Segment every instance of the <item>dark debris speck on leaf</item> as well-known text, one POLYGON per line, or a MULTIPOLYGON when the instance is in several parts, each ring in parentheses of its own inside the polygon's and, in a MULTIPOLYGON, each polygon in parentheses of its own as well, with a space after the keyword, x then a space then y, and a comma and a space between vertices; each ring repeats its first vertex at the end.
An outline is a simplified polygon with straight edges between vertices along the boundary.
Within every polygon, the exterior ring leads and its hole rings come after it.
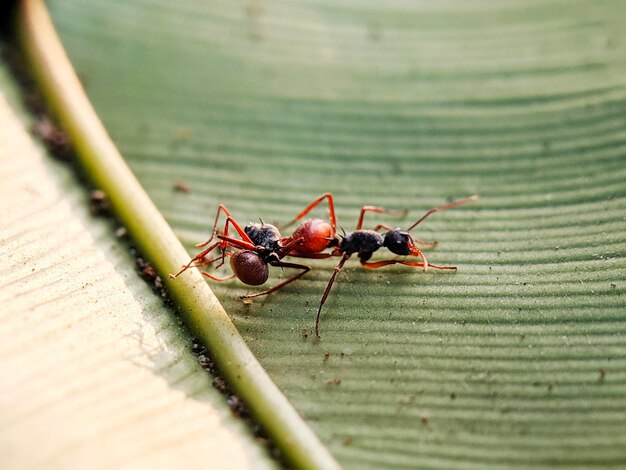
POLYGON ((111 211, 111 206, 108 197, 104 191, 96 189, 96 190, 91 191, 89 199, 89 205, 91 212, 95 215, 110 215, 111 211))
POLYGON ((73 156, 70 139, 66 133, 55 124, 46 116, 40 116, 35 122, 32 127, 33 133, 39 137, 47 147, 51 154, 63 161, 70 161, 73 156))
POLYGON ((163 282, 161 278, 151 264, 147 262, 141 257, 137 256, 135 259, 135 263, 138 270, 141 276, 147 281, 152 284, 153 288, 164 298, 167 298, 167 293, 165 290, 163 282))
POLYGON ((248 409, 237 395, 232 395, 228 398, 227 402, 233 414, 238 417, 249 417, 248 409))
POLYGON ((182 181, 177 181, 172 185, 173 190, 182 193, 188 193, 191 191, 191 187, 186 182, 182 181))

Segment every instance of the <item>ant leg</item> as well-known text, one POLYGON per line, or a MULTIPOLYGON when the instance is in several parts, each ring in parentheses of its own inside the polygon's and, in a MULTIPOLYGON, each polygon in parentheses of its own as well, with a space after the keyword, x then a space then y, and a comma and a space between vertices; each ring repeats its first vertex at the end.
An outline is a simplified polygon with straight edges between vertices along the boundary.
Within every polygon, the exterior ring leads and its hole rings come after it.
MULTIPOLYGON (((429 268, 431 268, 441 270, 455 270, 455 272, 458 268, 455 266, 443 266, 431 264, 430 263, 428 264, 429 268)), ((407 265, 409 265, 408 262, 404 262, 406 263, 401 263, 407 265)))
POLYGON ((222 249, 221 261, 218 267, 224 264, 225 260, 227 246, 229 246, 227 242, 221 237, 226 237, 232 240, 236 240, 228 236, 229 230, 229 226, 232 225, 243 240, 247 243, 253 243, 249 237, 237 222, 229 215, 226 220, 223 233, 224 234, 218 235, 218 238, 222 239, 221 249, 222 249))
POLYGON ((389 231, 394 230, 391 226, 384 224, 378 224, 373 230, 377 232, 378 232, 382 229, 389 231))
MULTIPOLYGON (((196 263, 202 263, 205 256, 218 246, 222 246, 224 250, 228 245, 237 248, 254 250, 255 246, 254 244, 231 238, 218 235, 218 238, 222 241, 216 242, 206 249, 199 253, 193 258, 191 259, 189 263, 182 268, 178 273, 169 275, 170 279, 174 279, 191 267, 195 267, 196 263)), ((223 258, 226 255, 224 251, 221 256, 215 259, 223 258)), ((200 264, 200 266, 204 266, 207 264, 200 264)))
MULTIPOLYGON (((221 212, 225 213, 227 217, 224 227, 223 232, 224 235, 228 235, 229 224, 233 226, 244 240, 249 242, 251 241, 245 232, 233 218, 227 208, 223 204, 219 204, 215 218, 212 232, 210 237, 207 241, 194 245, 198 248, 202 248, 210 243, 218 233, 218 222, 221 212)), ((224 264, 226 243, 221 244, 222 251, 221 262, 218 267, 224 264)), ((191 266, 187 265, 184 270, 191 266)), ((199 254, 194 260, 201 255, 199 254)), ((181 270, 176 276, 182 272, 181 270)))
MULTIPOLYGON (((375 269, 389 265, 396 264, 402 264, 407 266, 418 267, 424 267, 424 263, 420 262, 415 262, 404 260, 383 260, 376 262, 360 262, 364 267, 370 269, 375 269)), ((445 270, 457 270, 457 266, 444 266, 434 265, 429 263, 427 266, 434 269, 445 270)))
POLYGON ((336 247, 332 252, 326 253, 313 253, 299 254, 301 253, 293 254, 289 254, 288 256, 300 258, 317 259, 326 259, 332 257, 339 257, 344 255, 344 253, 339 251, 336 247))
POLYGON ((455 207, 478 200, 480 198, 476 195, 459 200, 453 202, 445 205, 439 206, 434 208, 429 211, 416 222, 405 231, 410 231, 419 224, 425 219, 429 216, 437 212, 455 207))
POLYGON ((267 295, 278 290, 303 276, 307 272, 310 270, 310 267, 303 265, 298 264, 279 261, 275 261, 270 263, 273 266, 284 268, 291 268, 300 269, 303 271, 298 273, 286 280, 280 283, 265 291, 258 293, 245 295, 240 297, 242 299, 248 299, 264 295, 267 295))
MULTIPOLYGON (((398 210, 391 210, 380 207, 372 206, 363 206, 361 209, 356 228, 356 230, 360 230, 362 228, 364 216, 366 212, 388 213, 402 217, 408 213, 408 209, 398 210)), ((388 226, 382 224, 377 227, 387 229, 388 226)))
POLYGON ((218 231, 217 225, 219 217, 221 212, 225 213, 227 217, 230 217, 230 213, 223 204, 219 204, 216 215, 212 232, 210 237, 207 241, 194 245, 198 248, 201 248, 209 244, 214 238, 218 231))
POLYGON ((218 235, 219 239, 226 243, 226 247, 231 246, 237 248, 251 250, 255 250, 256 246, 251 242, 240 240, 223 235, 218 235))
MULTIPOLYGON (((252 241, 246 233, 245 231, 232 217, 228 216, 225 223, 224 232, 221 236, 228 237, 228 229, 231 224, 241 237, 244 242, 252 243, 252 241)), ((222 238, 219 234, 217 238, 222 238)))
POLYGON ((222 254, 214 258, 209 259, 205 259, 200 262, 197 262, 192 266, 197 268, 199 267, 210 266, 215 262, 219 260, 221 262, 214 266, 213 265, 214 269, 218 269, 224 264, 224 260, 226 256, 231 257, 233 253, 227 252, 223 252, 222 254))
POLYGON ((281 259, 289 254, 289 252, 293 250, 296 246, 300 244, 304 241, 304 237, 293 238, 295 237, 287 237, 280 240, 280 244, 281 244, 280 248, 277 253, 279 259, 281 259))
POLYGON ((325 193, 315 200, 301 212, 292 220, 286 224, 280 227, 281 230, 285 228, 290 226, 302 218, 318 205, 325 199, 328 199, 329 212, 329 216, 330 224, 334 233, 336 230, 336 217, 335 213, 333 197, 331 193, 325 193))
POLYGON ((226 281, 235 278, 235 275, 233 274, 229 276, 223 277, 220 278, 209 273, 204 271, 200 271, 201 274, 206 277, 212 280, 220 282, 226 281))
POLYGON ((205 256, 218 246, 220 246, 221 242, 217 242, 212 245, 206 249, 197 254, 194 258, 192 258, 188 264, 183 266, 183 267, 178 273, 169 275, 170 279, 174 279, 191 267, 197 262, 202 261, 205 256))
POLYGON ((342 258, 338 264, 334 269, 334 271, 325 290, 319 306, 316 318, 315 325, 315 333, 317 338, 320 339, 319 328, 321 312, 323 306, 327 298, 334 283, 336 277, 343 267, 346 261, 350 258, 351 254, 343 254, 342 258))
POLYGON ((287 256, 293 257, 311 259, 326 259, 337 255, 333 255, 333 253, 308 253, 304 254, 296 253, 297 254, 292 253, 287 256))

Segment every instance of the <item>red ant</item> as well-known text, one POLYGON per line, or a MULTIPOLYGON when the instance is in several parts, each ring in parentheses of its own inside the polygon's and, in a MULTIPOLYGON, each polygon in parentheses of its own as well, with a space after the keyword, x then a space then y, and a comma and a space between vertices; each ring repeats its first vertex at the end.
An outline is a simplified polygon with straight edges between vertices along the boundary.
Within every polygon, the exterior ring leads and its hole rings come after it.
POLYGON ((330 256, 319 253, 335 241, 336 221, 333 199, 331 193, 325 193, 310 204, 285 227, 301 219, 325 199, 328 199, 330 223, 317 219, 312 219, 299 226, 290 237, 283 237, 276 226, 265 223, 251 223, 242 228, 235 220, 224 205, 220 204, 215 218, 213 231, 209 239, 203 243, 197 244, 197 249, 210 245, 199 253, 175 275, 169 275, 173 279, 191 267, 209 266, 219 260, 221 261, 214 267, 219 268, 224 264, 226 256, 230 257, 230 264, 233 275, 225 277, 218 277, 202 270, 204 276, 216 281, 224 281, 236 277, 245 284, 254 286, 264 284, 270 275, 268 265, 284 268, 293 268, 303 270, 290 278, 263 292, 241 296, 243 300, 271 293, 298 279, 310 270, 309 266, 281 261, 286 255, 312 258, 330 256), (218 235, 218 221, 222 211, 226 216, 223 232, 218 235), (206 260, 207 255, 217 247, 221 249, 221 256, 206 260), (236 230, 242 240, 228 236, 230 225, 236 230), (228 252, 227 247, 238 248, 235 253, 228 252), (210 244, 216 236, 220 240, 210 244))
POLYGON ((383 208, 371 206, 364 206, 361 210, 355 231, 335 238, 329 245, 335 247, 331 253, 322 254, 328 256, 340 256, 341 260, 335 268, 322 297, 316 317, 315 328, 316 337, 320 338, 319 331, 320 315, 324 304, 329 294, 337 275, 351 256, 356 253, 362 265, 367 268, 374 269, 397 263, 413 267, 421 267, 425 272, 429 267, 441 270, 456 270, 456 266, 440 266, 428 263, 423 253, 415 244, 418 244, 431 247, 436 246, 436 242, 424 242, 413 237, 408 233, 429 216, 440 211, 478 200, 478 196, 474 195, 451 203, 433 208, 405 230, 398 228, 394 229, 384 224, 377 225, 373 230, 362 230, 363 219, 366 212, 388 212, 383 208), (390 259, 373 262, 369 262, 374 252, 384 247, 396 255, 420 257, 422 261, 415 261, 390 259), (385 234, 378 233, 382 229, 386 230, 385 234))
POLYGON ((328 199, 329 218, 329 222, 316 218, 308 220, 295 229, 290 238, 303 238, 302 242, 295 247, 290 255, 308 258, 326 257, 326 255, 318 256, 335 240, 336 228, 336 218, 334 206, 334 201, 331 193, 325 193, 310 204, 303 210, 292 220, 281 227, 283 229, 290 226, 305 216, 325 199, 328 199))

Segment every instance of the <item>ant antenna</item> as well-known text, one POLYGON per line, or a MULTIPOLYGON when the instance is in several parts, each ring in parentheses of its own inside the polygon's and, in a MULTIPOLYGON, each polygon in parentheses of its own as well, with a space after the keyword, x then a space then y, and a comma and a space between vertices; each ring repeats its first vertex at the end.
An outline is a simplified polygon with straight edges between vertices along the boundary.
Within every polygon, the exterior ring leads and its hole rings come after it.
POLYGON ((473 196, 459 200, 453 202, 445 205, 439 206, 434 208, 429 211, 416 222, 405 231, 409 232, 429 216, 437 212, 459 206, 468 203, 473 202, 479 199, 479 195, 473 195, 473 196))

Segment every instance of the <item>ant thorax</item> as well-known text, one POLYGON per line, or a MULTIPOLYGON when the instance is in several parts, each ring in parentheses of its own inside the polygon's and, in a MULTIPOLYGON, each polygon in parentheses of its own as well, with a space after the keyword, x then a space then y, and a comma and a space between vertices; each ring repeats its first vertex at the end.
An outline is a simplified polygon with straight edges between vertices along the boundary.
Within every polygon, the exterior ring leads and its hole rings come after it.
POLYGON ((271 251, 276 251, 280 247, 279 242, 282 237, 278 229, 274 225, 263 223, 250 223, 244 227, 244 231, 256 246, 261 246, 271 251))
POLYGON ((369 259, 370 256, 384 245, 384 239, 382 235, 372 230, 357 230, 346 235, 341 241, 339 249, 342 253, 349 254, 358 253, 360 258, 367 257, 364 259, 369 259))

